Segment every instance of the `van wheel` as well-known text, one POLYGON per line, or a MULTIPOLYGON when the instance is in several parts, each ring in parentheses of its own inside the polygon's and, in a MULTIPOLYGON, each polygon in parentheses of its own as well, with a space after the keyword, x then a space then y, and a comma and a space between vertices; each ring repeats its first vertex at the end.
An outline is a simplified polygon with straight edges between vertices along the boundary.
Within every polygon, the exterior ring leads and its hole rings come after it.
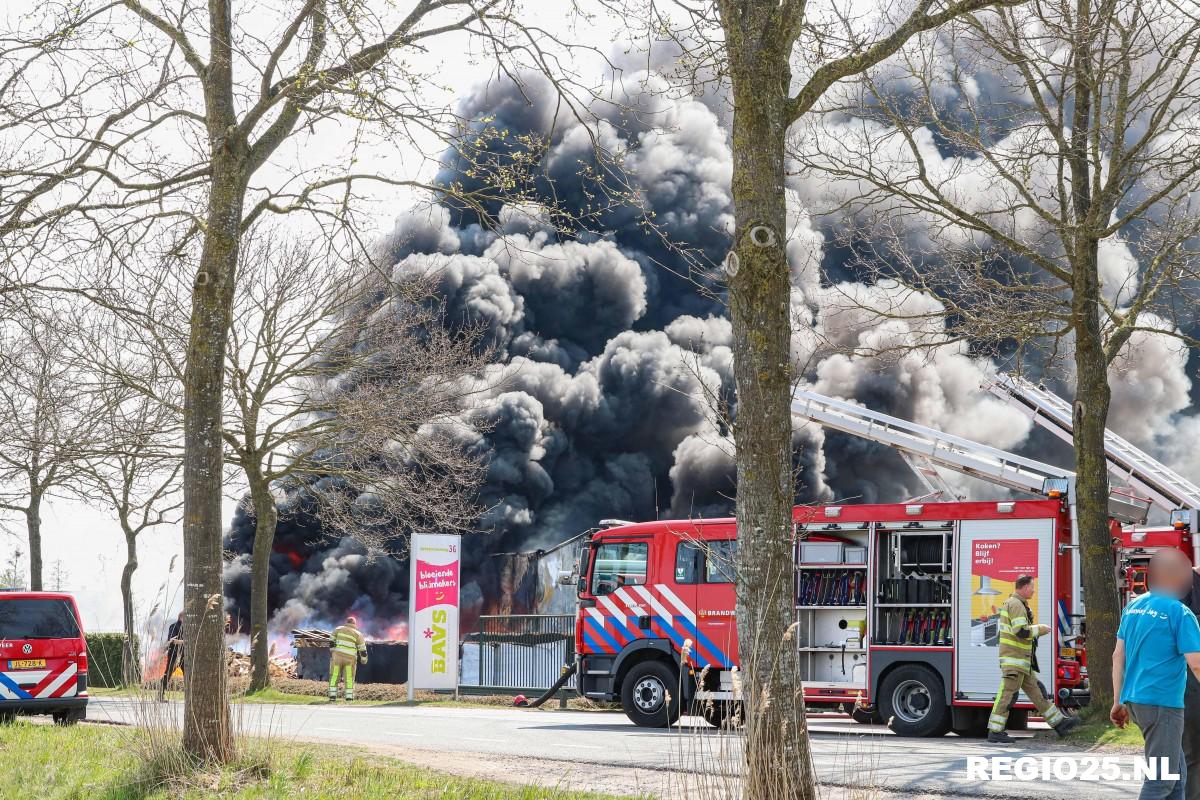
POLYGON ((899 735, 918 737, 931 737, 942 736, 950 729, 951 715, 945 700, 944 686, 940 677, 930 669, 921 665, 903 665, 890 672, 881 684, 879 702, 881 714, 890 728, 899 735))
POLYGON ((53 719, 55 724, 61 726, 73 726, 84 718, 84 712, 80 710, 67 710, 53 713, 53 719))
POLYGON ((667 727, 677 721, 680 714, 679 689, 674 671, 661 661, 651 660, 634 665, 625 676, 622 682, 622 707, 628 718, 637 725, 643 727, 667 727))

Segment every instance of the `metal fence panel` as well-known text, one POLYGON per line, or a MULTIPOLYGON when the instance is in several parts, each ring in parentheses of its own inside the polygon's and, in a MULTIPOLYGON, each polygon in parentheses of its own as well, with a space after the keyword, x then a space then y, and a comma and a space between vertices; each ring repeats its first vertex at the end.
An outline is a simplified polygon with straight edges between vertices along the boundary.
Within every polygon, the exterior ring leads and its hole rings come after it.
MULTIPOLYGON (((546 691, 559 679, 562 667, 574 661, 575 615, 486 615, 480 617, 475 631, 466 635, 463 642, 460 682, 461 689, 499 689, 509 691, 546 691)), ((563 688, 574 690, 577 682, 573 676, 563 688)))

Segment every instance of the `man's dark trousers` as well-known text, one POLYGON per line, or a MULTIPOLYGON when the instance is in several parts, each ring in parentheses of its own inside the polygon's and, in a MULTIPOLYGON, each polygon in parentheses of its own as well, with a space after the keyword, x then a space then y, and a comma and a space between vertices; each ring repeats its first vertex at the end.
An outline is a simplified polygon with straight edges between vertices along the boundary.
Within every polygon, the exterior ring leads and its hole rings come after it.
POLYGON ((1183 749, 1187 767, 1186 800, 1200 800, 1200 682, 1189 670, 1187 687, 1185 697, 1185 722, 1183 736, 1183 749))
MULTIPOLYGON (((1186 800, 1200 800, 1200 683, 1189 668, 1185 700, 1185 720, 1183 736, 1183 751, 1188 771, 1186 785, 1186 800)), ((1195 613, 1200 614, 1200 573, 1194 573, 1192 593, 1185 599, 1185 604, 1195 613)))
POLYGON ((165 695, 169 684, 170 678, 177 667, 182 668, 181 660, 182 652, 182 648, 173 644, 167 646, 167 662, 164 674, 161 682, 160 695, 165 695))
POLYGON ((1181 800, 1185 797, 1186 769, 1181 742, 1184 725, 1184 709, 1134 703, 1129 703, 1128 707, 1134 723, 1141 729, 1145 742, 1144 756, 1148 759, 1156 759, 1155 769, 1163 770, 1164 765, 1170 773, 1179 774, 1182 780, 1167 780, 1160 776, 1157 780, 1145 780, 1139 795, 1139 800, 1181 800))

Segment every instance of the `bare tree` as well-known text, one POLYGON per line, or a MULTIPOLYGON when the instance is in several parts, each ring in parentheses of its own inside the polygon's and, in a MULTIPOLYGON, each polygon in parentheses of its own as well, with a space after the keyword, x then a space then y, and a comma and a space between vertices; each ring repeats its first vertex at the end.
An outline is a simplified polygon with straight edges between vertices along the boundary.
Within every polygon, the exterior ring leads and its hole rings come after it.
POLYGON ((24 553, 17 547, 12 550, 7 559, 0 568, 0 588, 8 590, 23 590, 26 585, 25 579, 26 575, 21 559, 24 553))
POLYGON ((102 396, 98 408, 101 424, 95 455, 87 461, 82 480, 81 494, 108 507, 115 516, 125 540, 126 559, 122 569, 120 585, 123 613, 124 647, 122 657, 122 679, 128 686, 141 681, 132 577, 138 568, 138 538, 158 526, 178 524, 181 507, 179 479, 182 468, 178 408, 140 391, 143 386, 167 384, 163 394, 171 392, 170 374, 155 376, 148 369, 135 370, 130 363, 132 354, 122 348, 129 338, 112 336, 120 327, 105 326, 100 341, 91 344, 116 348, 107 358, 98 358, 92 363, 109 372, 101 372, 94 391, 102 396), (128 376, 138 374, 139 385, 131 385, 128 376), (125 367, 120 373, 111 372, 114 363, 125 367))
POLYGON ((456 124, 452 113, 424 101, 433 77, 411 67, 418 55, 437 49, 458 54, 475 45, 502 70, 520 58, 545 71, 563 66, 542 50, 542 42, 560 42, 536 27, 519 25, 515 0, 412 0, 399 4, 298 0, 281 8, 207 0, 174 4, 144 0, 89 0, 66 9, 43 8, 32 31, 17 30, 2 37, 9 92, 5 130, 10 139, 30 141, 5 180, 10 188, 0 209, 0 234, 19 244, 48 229, 79 225, 65 241, 106 248, 123 256, 144 255, 151 246, 162 248, 147 258, 195 253, 184 387, 184 573, 188 669, 185 682, 184 748, 202 760, 227 761, 232 751, 223 651, 221 518, 224 374, 242 232, 262 215, 305 211, 318 222, 344 223, 351 215, 358 185, 373 182, 413 187, 421 181, 357 171, 352 147, 335 166, 319 159, 295 172, 280 170, 276 154, 291 139, 313 141, 339 123, 363 133, 372 127, 401 142, 449 136, 456 124))
POLYGON ((42 508, 48 497, 77 497, 88 457, 92 454, 98 428, 95 399, 76 373, 77 365, 62 355, 70 350, 65 345, 72 324, 67 315, 53 310, 42 310, 35 316, 12 321, 0 332, 0 405, 0 508, 24 517, 29 557, 29 588, 35 592, 44 588, 43 561, 42 508))
POLYGON ((1095 708, 1111 704, 1109 670, 1119 611, 1111 550, 1104 437, 1111 395, 1108 373, 1138 331, 1181 336, 1180 327, 1196 321, 1197 262, 1194 251, 1200 216, 1193 199, 1200 185, 1200 13, 1191 6, 1152 0, 1057 3, 1033 0, 1025 6, 970 15, 868 78, 838 111, 850 111, 854 121, 837 124, 841 134, 808 136, 798 147, 800 157, 851 187, 849 205, 861 218, 877 244, 867 259, 879 275, 941 298, 958 334, 982 343, 1017 345, 1017 357, 1045 367, 1066 358, 1076 385, 1074 430, 1079 534, 1086 606, 1090 680, 1095 708), (989 91, 978 92, 978 76, 988 75, 989 91))
POLYGON ((483 467, 452 441, 465 396, 479 388, 463 378, 480 373, 491 355, 470 329, 451 336, 440 322, 426 282, 417 280, 387 287, 393 299, 379 312, 371 302, 379 296, 379 281, 373 269, 334 270, 310 242, 257 232, 244 241, 227 361, 228 384, 224 431, 230 461, 244 473, 256 524, 251 569, 251 692, 268 686, 268 594, 270 559, 278 517, 277 495, 324 478, 353 489, 311 492, 324 527, 357 537, 369 550, 385 550, 398 532, 422 525, 438 530, 465 529, 477 515, 473 498, 483 467), (370 490, 374 507, 365 510, 356 499, 361 490, 370 490))

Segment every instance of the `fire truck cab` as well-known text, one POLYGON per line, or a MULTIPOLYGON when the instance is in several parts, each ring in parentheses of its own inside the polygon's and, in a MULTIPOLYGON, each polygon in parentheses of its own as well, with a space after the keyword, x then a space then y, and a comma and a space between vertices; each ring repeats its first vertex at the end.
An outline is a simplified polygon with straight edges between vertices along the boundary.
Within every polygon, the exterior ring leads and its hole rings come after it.
MULTIPOLYGON (((1030 607, 1036 620, 1051 625, 1052 633, 1039 639, 1035 649, 1047 695, 1069 705, 1087 702, 1086 669, 1073 601, 1070 507, 1061 498, 1011 501, 816 506, 795 508, 795 637, 807 705, 852 711, 859 722, 889 720, 892 730, 903 735, 982 734, 999 685, 998 612, 1020 574, 1033 574, 1038 589, 1030 607)), ((717 725, 736 709, 738 649, 734 579, 737 543, 734 519, 620 523, 594 533, 585 545, 580 564, 576 637, 580 694, 602 701, 620 701, 629 719, 641 726, 671 725, 694 700, 709 723, 717 725)), ((1023 695, 1011 715, 1016 727, 1032 706, 1023 695)))

